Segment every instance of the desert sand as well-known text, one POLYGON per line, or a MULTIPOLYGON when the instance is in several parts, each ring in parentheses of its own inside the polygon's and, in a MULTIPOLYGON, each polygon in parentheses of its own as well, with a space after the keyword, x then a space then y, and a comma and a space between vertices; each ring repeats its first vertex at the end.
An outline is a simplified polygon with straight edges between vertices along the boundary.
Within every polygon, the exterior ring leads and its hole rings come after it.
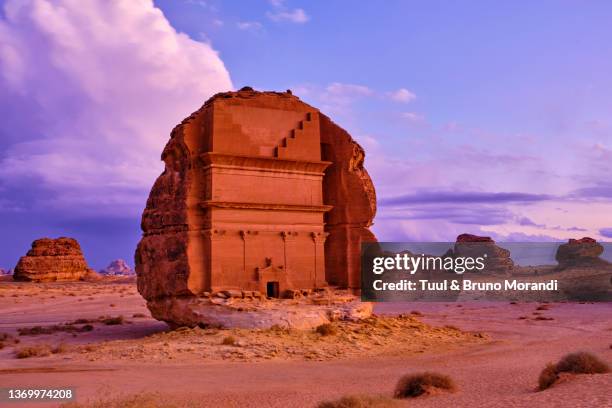
MULTIPOLYGON (((336 333, 324 337, 311 331, 188 329, 170 332, 165 323, 152 319, 133 283, 30 283, 0 282, 0 332, 10 335, 0 352, 0 387, 75 387, 79 403, 142 393, 191 406, 240 407, 313 407, 319 402, 349 394, 391 394, 398 379, 404 374, 428 370, 450 375, 458 385, 458 392, 423 397, 403 402, 404 406, 429 407, 523 407, 527 406, 590 407, 612 406, 612 374, 579 375, 542 392, 535 392, 538 375, 547 362, 557 360, 567 353, 581 350, 590 351, 608 363, 612 362, 612 303, 565 303, 553 304, 493 302, 429 303, 388 303, 375 305, 375 312, 381 317, 367 325, 340 325, 336 333), (16 358, 16 352, 26 346, 42 344, 61 350, 44 357, 16 358)), ((9 406, 55 406, 59 404, 34 403, 26 404, 13 403, 9 406)))

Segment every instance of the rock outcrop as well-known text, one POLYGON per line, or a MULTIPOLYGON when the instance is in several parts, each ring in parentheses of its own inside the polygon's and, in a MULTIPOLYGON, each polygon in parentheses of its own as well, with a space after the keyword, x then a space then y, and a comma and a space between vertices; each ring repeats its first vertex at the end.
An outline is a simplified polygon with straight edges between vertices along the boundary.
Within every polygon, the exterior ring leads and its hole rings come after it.
POLYGON ((561 269, 572 267, 591 267, 610 264, 608 262, 600 258, 604 251, 604 247, 594 239, 589 237, 585 237, 581 239, 569 239, 567 243, 559 246, 556 253, 556 259, 559 265, 557 266, 561 269))
POLYGON ((100 275, 111 276, 135 276, 135 271, 122 259, 118 259, 111 262, 106 268, 99 271, 100 275))
POLYGON ((71 238, 62 237, 57 239, 42 238, 34 241, 26 256, 21 257, 14 271, 13 279, 17 281, 49 282, 56 281, 77 281, 91 278, 97 275, 94 271, 89 268, 85 260, 79 244, 76 240, 71 238))
POLYGON ((269 297, 281 297, 294 291, 319 289, 329 284, 347 288, 358 288, 360 281, 360 247, 362 241, 376 241, 369 229, 376 211, 375 190, 364 165, 365 152, 350 136, 327 117, 289 92, 258 92, 245 87, 240 91, 217 94, 174 129, 162 155, 166 168, 152 187, 142 219, 143 236, 135 253, 135 266, 139 291, 147 301, 154 317, 171 322, 177 320, 166 305, 172 305, 173 310, 183 310, 175 304, 180 298, 186 302, 207 292, 240 291, 258 291, 269 297))
POLYGON ((469 234, 462 234, 457 237, 452 254, 456 257, 480 257, 486 255, 485 268, 485 272, 499 274, 507 274, 511 273, 514 263, 510 256, 510 251, 506 249, 499 247, 491 237, 485 236, 480 236, 469 234))
POLYGON ((6 270, 2 268, 0 268, 0 275, 11 275, 13 273, 12 270, 6 270))

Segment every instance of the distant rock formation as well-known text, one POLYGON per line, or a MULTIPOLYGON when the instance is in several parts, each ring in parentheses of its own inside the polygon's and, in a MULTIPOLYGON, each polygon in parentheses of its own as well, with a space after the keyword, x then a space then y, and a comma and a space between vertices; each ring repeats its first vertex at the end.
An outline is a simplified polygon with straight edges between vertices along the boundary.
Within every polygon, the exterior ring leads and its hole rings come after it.
POLYGON ((496 245, 494 240, 490 237, 486 236, 480 236, 469 234, 462 234, 457 237, 456 242, 452 251, 453 256, 458 257, 479 257, 486 254, 485 271, 498 274, 509 274, 514 266, 514 262, 510 257, 510 251, 496 245))
POLYGON ((11 275, 13 273, 12 270, 6 270, 2 268, 0 268, 0 276, 5 275, 11 275))
POLYGON ((567 243, 559 246, 556 253, 556 259, 559 264, 559 269, 564 269, 570 267, 591 267, 610 264, 599 256, 604 252, 604 248, 601 244, 597 243, 595 239, 589 237, 585 237, 581 239, 569 239, 567 243))
POLYGON ((118 259, 111 262, 106 268, 99 271, 100 274, 108 276, 135 276, 135 271, 122 259, 118 259))
POLYGON ((57 239, 43 238, 34 241, 26 256, 21 257, 14 271, 13 279, 17 281, 49 282, 56 281, 75 281, 89 279, 95 279, 97 273, 89 268, 83 256, 80 245, 76 240, 71 238, 62 237, 57 239))

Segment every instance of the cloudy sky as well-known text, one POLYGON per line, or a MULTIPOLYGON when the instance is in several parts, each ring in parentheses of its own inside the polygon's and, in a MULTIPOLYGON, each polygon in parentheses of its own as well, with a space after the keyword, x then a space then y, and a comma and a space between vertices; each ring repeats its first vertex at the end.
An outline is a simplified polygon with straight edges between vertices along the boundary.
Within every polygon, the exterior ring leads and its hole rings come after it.
POLYGON ((604 1, 479 2, 387 1, 383 7, 372 2, 273 0, 216 1, 212 0, 0 0, 0 267, 12 267, 34 239, 44 236, 74 236, 80 241, 92 266, 99 269, 119 256, 131 262, 139 234, 139 219, 150 187, 162 168, 159 156, 172 127, 216 92, 249 85, 259 89, 290 90, 332 117, 367 149, 366 165, 376 184, 380 206, 374 229, 380 240, 453 240, 458 233, 488 234, 499 240, 545 241, 587 236, 612 241, 612 75, 612 3, 604 1))

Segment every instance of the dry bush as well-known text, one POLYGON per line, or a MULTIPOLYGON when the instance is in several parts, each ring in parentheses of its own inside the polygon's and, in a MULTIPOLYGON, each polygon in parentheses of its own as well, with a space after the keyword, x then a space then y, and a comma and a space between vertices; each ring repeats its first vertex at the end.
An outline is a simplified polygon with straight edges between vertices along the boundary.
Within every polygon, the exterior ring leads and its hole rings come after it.
POLYGON ((381 396, 355 395, 349 395, 333 401, 325 401, 318 404, 316 408, 384 408, 397 406, 397 402, 387 397, 381 396))
POLYGON ((534 320, 545 321, 550 321, 555 319, 551 317, 540 316, 536 316, 534 320))
POLYGON ((539 390, 543 390, 548 388, 554 384, 559 378, 558 374, 556 370, 556 365, 549 362, 540 374, 538 381, 539 386, 539 390))
POLYGON ((559 378, 559 373, 584 374, 598 374, 610 372, 610 367, 604 362, 592 354, 587 352, 577 352, 566 355, 556 364, 549 363, 540 374, 538 381, 538 386, 539 390, 544 390, 552 386, 559 378))
POLYGON ((417 397, 429 393, 435 389, 445 390, 452 392, 456 390, 456 387, 453 380, 448 376, 432 372, 422 372, 424 373, 406 375, 399 380, 394 392, 394 397, 400 399, 417 397))
POLYGON ((131 317, 136 318, 146 318, 146 315, 143 313, 136 313, 131 317))
POLYGON ((232 346, 236 344, 236 338, 232 336, 225 336, 222 341, 222 345, 232 345, 232 346))
POLYGON ((538 310, 548 310, 550 309, 550 305, 548 304, 543 304, 539 306, 535 309, 538 310))
POLYGON ((411 315, 416 316, 423 316, 423 313, 419 311, 415 310, 414 310, 410 312, 411 315))
POLYGON ((325 323, 327 324, 322 324, 316 327, 315 331, 322 336, 328 336, 337 334, 337 330, 335 326, 330 323, 325 323))
POLYGON ((577 374, 597 374, 610 372, 610 367, 605 363, 592 354, 587 352, 578 352, 576 353, 568 354, 557 363, 557 372, 567 372, 577 374))
POLYGON ((71 323, 65 323, 65 324, 46 326, 37 326, 21 328, 18 328, 18 332, 20 336, 26 336, 45 335, 52 334, 58 332, 66 332, 71 333, 91 331, 94 328, 90 325, 86 325, 81 327, 78 327, 71 323))
POLYGON ((121 314, 120 316, 114 317, 105 317, 100 321, 106 325, 120 325, 124 324, 125 321, 123 316, 121 314))
POLYGON ((45 344, 37 344, 39 345, 26 346, 19 348, 16 352, 16 357, 21 359, 33 357, 41 357, 48 356, 52 354, 52 349, 49 345, 45 344))

